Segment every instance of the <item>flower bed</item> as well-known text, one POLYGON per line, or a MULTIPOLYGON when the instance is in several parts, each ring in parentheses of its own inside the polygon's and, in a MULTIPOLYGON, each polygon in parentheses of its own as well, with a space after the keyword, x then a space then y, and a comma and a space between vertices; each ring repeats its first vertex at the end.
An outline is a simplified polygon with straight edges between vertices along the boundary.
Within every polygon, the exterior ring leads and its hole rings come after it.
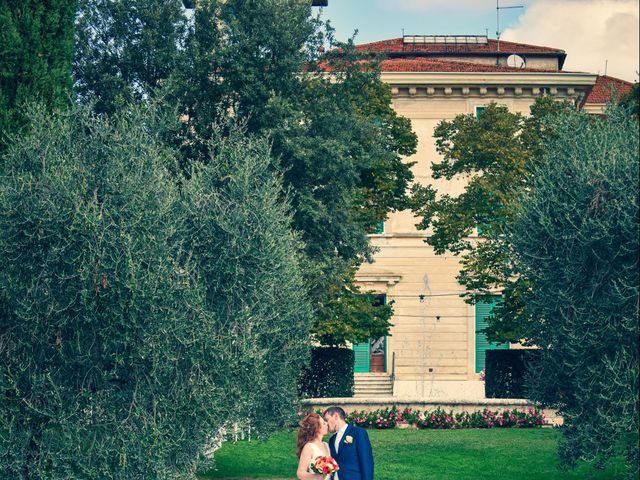
MULTIPOLYGON (((531 407, 523 411, 518 409, 493 411, 486 408, 481 411, 452 413, 439 407, 434 410, 428 410, 422 411, 409 408, 399 409, 395 407, 367 411, 356 411, 347 413, 346 422, 365 428, 386 429, 394 428, 400 425, 406 425, 421 429, 451 429, 474 428, 509 428, 513 427, 522 428, 541 427, 545 422, 543 412, 536 408, 531 407)), ((300 419, 308 412, 297 412, 300 419)), ((316 413, 322 414, 322 410, 317 410, 316 413)))

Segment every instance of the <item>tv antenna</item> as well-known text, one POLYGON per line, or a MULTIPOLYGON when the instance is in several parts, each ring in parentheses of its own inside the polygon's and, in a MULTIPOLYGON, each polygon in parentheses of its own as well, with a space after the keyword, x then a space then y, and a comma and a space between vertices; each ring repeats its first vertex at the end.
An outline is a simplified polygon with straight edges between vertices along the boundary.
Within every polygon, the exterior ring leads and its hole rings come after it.
POLYGON ((500 10, 524 8, 525 7, 521 5, 515 6, 505 6, 501 7, 499 3, 499 0, 496 0, 496 6, 497 28, 496 32, 497 40, 497 51, 500 51, 500 38, 501 34, 500 27, 500 10))

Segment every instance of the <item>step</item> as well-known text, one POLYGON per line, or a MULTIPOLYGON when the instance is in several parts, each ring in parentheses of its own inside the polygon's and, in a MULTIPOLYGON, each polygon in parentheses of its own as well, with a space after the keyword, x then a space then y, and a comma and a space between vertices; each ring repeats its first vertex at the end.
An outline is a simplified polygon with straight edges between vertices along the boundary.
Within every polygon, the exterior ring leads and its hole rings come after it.
POLYGON ((356 388, 390 388, 393 386, 389 383, 355 383, 354 386, 356 388))
POLYGON ((353 393, 354 397, 389 397, 393 395, 393 389, 390 374, 383 372, 359 372, 354 374, 354 389, 353 393))
POLYGON ((357 388, 368 389, 390 389, 393 387, 389 384, 356 384, 355 383, 354 388, 359 389, 357 388))
POLYGON ((358 397, 380 396, 383 397, 393 397, 392 392, 388 391, 373 391, 369 392, 369 391, 365 392, 357 391, 353 393, 353 396, 358 397))
POLYGON ((354 380, 357 381, 373 381, 377 380, 382 381, 391 381, 391 378, 388 376, 354 376, 354 380))
POLYGON ((390 391, 393 389, 387 388, 355 388, 354 391, 357 392, 366 392, 370 391, 377 392, 390 391))
POLYGON ((392 396, 392 392, 354 392, 354 397, 390 397, 392 396))
POLYGON ((370 389, 355 388, 353 393, 365 393, 369 392, 374 393, 381 393, 386 392, 391 393, 393 389, 389 388, 368 388, 370 389))
POLYGON ((391 382, 391 379, 388 377, 354 377, 354 381, 359 382, 391 382))
POLYGON ((356 388, 390 388, 393 386, 392 385, 388 383, 384 384, 367 384, 357 383, 353 386, 356 388))

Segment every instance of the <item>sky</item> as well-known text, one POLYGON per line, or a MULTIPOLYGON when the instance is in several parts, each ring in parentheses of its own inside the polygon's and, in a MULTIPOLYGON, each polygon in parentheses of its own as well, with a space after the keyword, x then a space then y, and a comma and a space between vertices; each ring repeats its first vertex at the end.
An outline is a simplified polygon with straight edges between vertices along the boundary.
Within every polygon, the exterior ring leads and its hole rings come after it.
MULTIPOLYGON (((638 81, 640 32, 640 0, 500 0, 500 7, 519 6, 524 8, 500 10, 501 39, 563 49, 567 54, 564 70, 604 74, 630 81, 638 81)), ((446 35, 487 35, 491 38, 496 38, 496 0, 328 0, 328 7, 322 8, 322 17, 329 20, 335 29, 337 38, 346 41, 357 29, 356 44, 401 37, 403 32, 408 35, 435 34, 446 35)))

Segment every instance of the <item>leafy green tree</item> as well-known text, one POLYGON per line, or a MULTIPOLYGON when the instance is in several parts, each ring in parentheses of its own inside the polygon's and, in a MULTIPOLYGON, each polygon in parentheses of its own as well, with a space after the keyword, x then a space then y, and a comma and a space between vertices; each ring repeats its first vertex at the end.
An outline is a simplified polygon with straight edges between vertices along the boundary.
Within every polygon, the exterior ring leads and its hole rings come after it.
MULTIPOLYGON (((387 333, 389 313, 385 308, 374 315, 356 315, 355 303, 360 303, 362 312, 371 312, 371 306, 354 285, 354 270, 371 252, 367 234, 392 210, 406 207, 406 191, 411 177, 410 166, 400 160, 415 151, 416 139, 407 120, 397 116, 390 105, 390 91, 380 80, 378 70, 356 62, 353 46, 345 45, 339 55, 326 56, 320 48, 325 40, 331 43, 331 32, 313 17, 307 0, 203 0, 197 2, 183 40, 176 43, 181 47, 166 57, 161 81, 147 82, 140 98, 161 95, 165 103, 177 106, 182 123, 181 132, 168 141, 181 150, 181 162, 186 174, 196 163, 209 163, 208 146, 213 133, 211 126, 230 116, 245 122, 248 133, 270 136, 273 154, 283 172, 283 180, 293 208, 293 225, 305 246, 305 275, 316 309, 317 323, 314 331, 330 344, 343 344, 348 338, 336 332, 359 332, 359 336, 377 336, 387 333)), ((111 91, 109 72, 136 68, 137 63, 108 54, 111 44, 127 44, 120 30, 102 28, 99 43, 91 47, 103 51, 88 56, 80 48, 76 65, 90 64, 98 58, 93 92, 111 91)), ((114 3, 97 0, 88 4, 86 18, 97 18, 91 26, 112 25, 111 9, 97 7, 114 3)), ((163 25, 163 35, 180 39, 184 20, 174 19, 163 25)), ((149 0, 133 0, 125 3, 129 12, 152 10, 157 2, 149 0)), ((134 91, 142 84, 129 79, 140 75, 116 75, 128 85, 115 90, 134 91)), ((84 70, 77 68, 76 72, 78 85, 86 83, 84 70)), ((138 22, 145 29, 154 29, 156 25, 138 22)), ((117 103, 109 102, 107 111, 117 109, 117 103)), ((143 35, 155 38, 161 34, 153 31, 143 35)))
POLYGON ((486 300, 498 290, 502 291, 503 302, 496 307, 485 332, 491 341, 518 341, 524 338, 520 318, 523 311, 522 290, 527 288, 525 281, 513 273, 513 252, 505 232, 520 207, 520 194, 531 185, 532 173, 540 161, 544 148, 544 140, 554 134, 552 129, 543 127, 543 119, 550 115, 572 109, 571 104, 558 102, 549 97, 536 99, 529 116, 510 112, 507 108, 491 103, 477 119, 474 115, 460 115, 451 121, 442 121, 435 130, 436 148, 443 160, 432 163, 432 175, 435 180, 466 179, 464 191, 460 195, 440 194, 434 185, 416 185, 413 190, 414 210, 422 219, 418 228, 432 231, 426 241, 439 255, 449 251, 461 257, 462 268, 458 276, 459 282, 466 287, 465 299, 470 303, 486 300), (470 238, 475 228, 481 238, 477 239, 470 238))
POLYGON ((270 135, 274 153, 284 171, 284 183, 290 193, 293 210, 293 226, 305 244, 307 279, 315 305, 316 321, 313 331, 316 338, 326 344, 338 345, 388 333, 390 307, 373 307, 370 297, 364 296, 354 284, 355 269, 371 252, 367 236, 390 210, 406 208, 406 192, 412 176, 408 165, 401 158, 415 152, 416 138, 407 119, 397 116, 391 107, 390 89, 380 81, 378 70, 359 64, 352 45, 343 45, 339 55, 321 55, 323 41, 332 42, 331 31, 323 30, 323 25, 309 16, 309 3, 301 0, 273 1, 246 1, 230 0, 225 2, 200 2, 194 12, 194 28, 188 42, 188 67, 177 74, 177 97, 188 100, 184 105, 184 132, 186 157, 191 161, 199 157, 198 146, 207 143, 211 123, 223 113, 231 111, 234 116, 246 119, 248 132, 270 135))
POLYGON ((51 0, 47 1, 29 0, 21 1, 1 0, 0 5, 0 93, 0 153, 4 150, 8 141, 7 135, 14 134, 23 127, 27 120, 24 114, 25 102, 38 100, 53 108, 68 104, 71 92, 71 65, 73 57, 73 25, 77 0, 51 0))
POLYGON ((79 3, 75 32, 75 53, 73 65, 75 88, 80 98, 93 102, 93 109, 100 113, 113 113, 133 102, 139 102, 150 97, 154 91, 175 71, 179 69, 183 60, 181 53, 184 49, 184 42, 188 23, 183 10, 181 0, 122 1, 98 0, 87 0, 79 3))
POLYGON ((609 108, 606 119, 573 113, 550 119, 546 125, 557 134, 548 141, 544 158, 533 171, 531 187, 522 193, 521 206, 507 233, 514 252, 514 273, 526 279, 527 289, 523 290, 524 316, 524 335, 542 349, 542 355, 531 375, 531 398, 558 409, 564 418, 564 442, 559 449, 564 465, 571 466, 579 459, 595 460, 598 467, 603 467, 618 454, 626 455, 629 478, 638 477, 639 388, 639 251, 639 138, 638 125, 625 108, 609 108))
POLYGON ((159 141, 163 121, 147 111, 127 108, 111 119, 92 116, 84 108, 47 116, 42 110, 28 112, 33 121, 30 133, 9 147, 0 181, 0 449, 2 478, 31 479, 184 478, 195 473, 204 450, 221 429, 235 422, 248 423, 259 436, 282 427, 295 399, 297 374, 307 354, 310 317, 298 260, 299 247, 290 230, 290 218, 281 197, 281 179, 274 173, 267 141, 231 134, 225 142, 215 144, 216 162, 195 172, 191 180, 178 186, 170 173, 178 155, 159 141))
POLYGON ((294 211, 294 227, 302 233, 309 259, 309 279, 317 308, 317 321, 313 331, 324 344, 334 345, 385 335, 389 329, 390 307, 373 307, 370 297, 364 296, 354 285, 354 275, 359 264, 372 253, 368 235, 389 211, 406 208, 409 182, 412 178, 410 164, 402 162, 402 157, 415 152, 416 140, 408 120, 397 116, 390 106, 390 88, 382 83, 375 68, 360 64, 347 54, 329 59, 324 67, 332 72, 332 78, 320 74, 307 80, 305 96, 301 104, 302 121, 285 127, 277 125, 270 130, 274 143, 274 150, 285 169, 285 182, 291 188, 294 211))
POLYGON ((640 118, 640 83, 636 82, 628 93, 622 96, 619 103, 622 106, 629 109, 630 113, 636 118, 636 120, 640 118))

